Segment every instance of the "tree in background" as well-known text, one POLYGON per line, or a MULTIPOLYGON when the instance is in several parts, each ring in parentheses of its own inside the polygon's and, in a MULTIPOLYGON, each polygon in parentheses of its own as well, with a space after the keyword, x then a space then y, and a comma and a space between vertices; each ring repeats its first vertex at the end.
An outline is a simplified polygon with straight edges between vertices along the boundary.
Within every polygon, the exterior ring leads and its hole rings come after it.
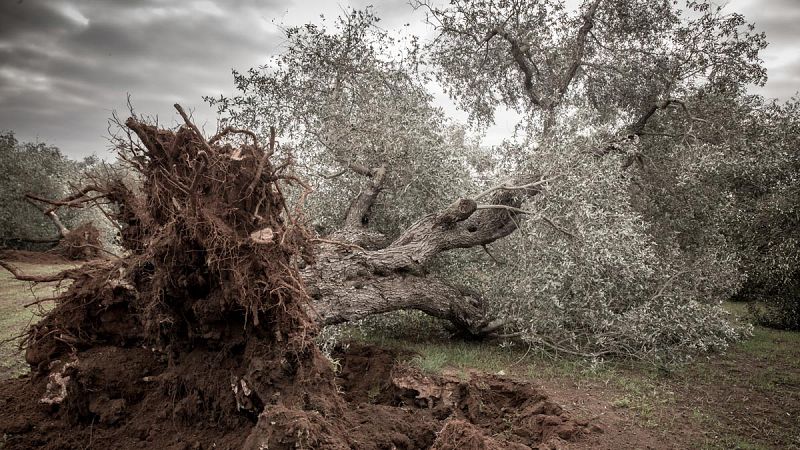
MULTIPOLYGON (((632 191, 635 208, 642 213, 662 249, 674 243, 688 262, 704 270, 708 277, 731 277, 734 271, 741 279, 741 286, 735 291, 735 298, 765 302, 766 310, 757 310, 760 323, 785 328, 798 328, 797 276, 798 249, 798 175, 800 168, 797 149, 798 113, 797 99, 785 103, 769 102, 758 96, 748 96, 738 92, 699 91, 689 100, 697 114, 714 120, 697 120, 689 127, 676 115, 664 115, 652 123, 650 141, 641 148, 641 170, 636 171, 632 191)), ((715 283, 702 283, 695 277, 694 291, 707 292, 715 283)))
POLYGON ((748 277, 740 296, 745 299, 763 301, 766 309, 754 308, 758 319, 766 325, 800 331, 800 102, 796 98, 784 104, 775 103, 759 104, 751 113, 745 123, 745 140, 737 147, 730 163, 721 166, 722 176, 729 182, 734 208, 725 216, 727 229, 741 256, 743 270, 748 277))
MULTIPOLYGON (((45 198, 62 198, 70 192, 69 181, 76 179, 83 168, 94 163, 91 159, 81 163, 71 160, 61 153, 58 148, 44 143, 19 143, 12 132, 5 132, 0 135, 0 170, 2 182, 0 209, 0 228, 4 245, 16 245, 13 243, 38 242, 49 242, 56 243, 58 231, 51 220, 46 217, 39 208, 26 199, 26 193, 45 198)), ((66 226, 75 225, 75 212, 69 212, 60 217, 66 226)))
POLYGON ((44 143, 20 143, 11 131, 0 134, 0 177, 2 185, 0 189, 0 237, 3 247, 22 248, 42 248, 55 247, 56 251, 71 259, 85 259, 100 256, 104 240, 108 246, 111 238, 110 224, 97 208, 75 210, 50 203, 49 199, 65 198, 78 186, 105 169, 96 156, 91 156, 79 161, 72 160, 62 154, 58 148, 44 143))
POLYGON ((378 27, 378 19, 370 9, 351 11, 328 26, 310 24, 286 29, 286 49, 259 68, 233 74, 238 96, 209 99, 226 119, 222 123, 255 130, 265 142, 273 125, 291 147, 299 172, 314 182, 315 194, 309 200, 315 226, 326 234, 343 227, 354 233, 367 232, 367 227, 394 236, 418 218, 419 214, 438 211, 454 198, 466 194, 471 184, 463 146, 464 134, 460 128, 449 123, 442 111, 431 104, 433 98, 415 75, 419 49, 416 39, 396 36, 378 27), (346 219, 344 212, 361 189, 365 178, 371 180, 369 204, 355 204, 346 219), (373 213, 365 216, 367 207, 373 213))

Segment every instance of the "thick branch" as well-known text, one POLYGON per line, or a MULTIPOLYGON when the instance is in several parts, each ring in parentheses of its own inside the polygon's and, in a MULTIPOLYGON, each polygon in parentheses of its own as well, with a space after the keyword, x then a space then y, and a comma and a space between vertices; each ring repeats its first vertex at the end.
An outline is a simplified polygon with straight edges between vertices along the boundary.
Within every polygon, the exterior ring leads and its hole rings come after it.
POLYGON ((391 245, 384 249, 372 252, 366 255, 372 265, 380 271, 389 271, 401 269, 419 270, 424 266, 437 254, 447 250, 485 245, 507 236, 517 229, 521 213, 519 208, 526 199, 540 192, 540 186, 528 178, 515 180, 514 186, 532 185, 534 187, 516 190, 496 190, 489 198, 489 204, 508 206, 508 209, 478 209, 474 199, 459 199, 443 212, 425 216, 400 235, 391 245))
POLYGON ((329 236, 332 240, 345 242, 369 249, 384 248, 388 243, 388 239, 381 233, 368 228, 372 207, 383 189, 386 175, 386 169, 384 165, 371 169, 363 165, 350 161, 338 160, 349 169, 358 174, 370 178, 370 182, 351 202, 347 209, 343 227, 329 236))
POLYGON ((349 272, 359 265, 350 260, 320 260, 316 267, 307 269, 303 274, 303 279, 312 298, 309 314, 322 325, 330 325, 360 320, 371 315, 400 310, 414 309, 450 322, 463 332, 470 335, 480 335, 491 321, 487 318, 483 300, 476 294, 450 285, 434 278, 398 273, 382 276, 362 271, 349 272))
POLYGON ((639 142, 640 137, 647 134, 645 129, 649 121, 655 116, 656 112, 667 108, 672 105, 678 105, 686 114, 691 121, 692 118, 686 105, 682 101, 675 99, 667 99, 667 100, 655 102, 646 110, 640 115, 638 119, 627 127, 623 135, 612 140, 604 143, 589 152, 597 156, 603 156, 610 153, 619 152, 623 151, 626 146, 633 145, 639 142))
POLYGON ((41 201, 47 203, 52 203, 48 200, 39 198, 30 194, 25 194, 25 200, 32 205, 41 211, 51 220, 58 230, 59 236, 62 240, 68 234, 70 230, 66 227, 55 212, 50 210, 46 211, 37 204, 32 201, 34 200, 41 201))
POLYGON ((82 188, 76 192, 60 200, 51 200, 39 197, 32 194, 26 194, 27 198, 52 205, 48 210, 44 211, 45 215, 55 211, 62 206, 71 207, 76 207, 80 208, 85 203, 105 197, 106 193, 96 185, 89 185, 82 188), (97 192, 101 195, 91 197, 86 196, 91 192, 97 192))
POLYGON ((371 181, 367 187, 351 202, 346 213, 345 222, 345 227, 354 228, 365 228, 369 221, 369 216, 371 208, 382 189, 386 173, 385 166, 372 169, 368 169, 364 172, 365 167, 352 164, 350 168, 357 173, 370 177, 371 181))
POLYGON ((60 238, 65 238, 70 231, 63 223, 55 212, 49 210, 46 214, 51 220, 57 228, 59 232, 60 238))
POLYGON ((595 0, 589 7, 583 17, 584 19, 582 26, 579 28, 576 41, 575 53, 572 62, 565 72, 558 86, 558 98, 553 100, 557 102, 563 97, 570 85, 582 63, 585 53, 588 35, 594 25, 594 17, 602 0, 595 0))
POLYGON ((672 105, 679 105, 689 117, 689 112, 687 106, 682 101, 675 99, 667 99, 667 100, 656 102, 641 115, 638 120, 629 127, 630 133, 640 136, 644 134, 644 130, 647 124, 657 111, 664 109, 672 105))

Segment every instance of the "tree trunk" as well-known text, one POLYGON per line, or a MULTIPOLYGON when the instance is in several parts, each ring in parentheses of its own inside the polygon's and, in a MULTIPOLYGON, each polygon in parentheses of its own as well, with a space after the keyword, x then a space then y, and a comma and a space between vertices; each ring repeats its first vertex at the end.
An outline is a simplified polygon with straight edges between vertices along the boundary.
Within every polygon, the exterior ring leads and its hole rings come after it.
POLYGON ((480 295, 467 289, 457 287, 426 274, 399 271, 385 272, 375 271, 370 259, 362 255, 325 253, 315 265, 306 267, 301 273, 310 297, 309 316, 315 318, 320 325, 331 325, 360 320, 371 315, 393 311, 414 309, 450 322, 459 333, 469 336, 481 336, 492 321, 488 317, 484 302, 480 295))
POLYGON ((489 244, 514 232, 524 211, 519 208, 524 200, 539 192, 541 180, 530 182, 536 178, 518 179, 512 184, 503 184, 475 197, 488 197, 489 205, 479 205, 475 199, 460 198, 442 212, 424 216, 388 245, 378 243, 387 241, 381 234, 367 228, 370 207, 380 188, 383 170, 373 169, 370 173, 379 173, 381 177, 373 177, 373 183, 351 203, 343 229, 324 239, 316 263, 303 269, 302 275, 312 300, 308 311, 322 326, 354 321, 373 315, 392 311, 413 309, 450 322, 459 333, 471 337, 484 336, 502 327, 503 321, 491 319, 482 296, 462 287, 458 287, 428 274, 425 268, 437 254, 449 250, 489 244))

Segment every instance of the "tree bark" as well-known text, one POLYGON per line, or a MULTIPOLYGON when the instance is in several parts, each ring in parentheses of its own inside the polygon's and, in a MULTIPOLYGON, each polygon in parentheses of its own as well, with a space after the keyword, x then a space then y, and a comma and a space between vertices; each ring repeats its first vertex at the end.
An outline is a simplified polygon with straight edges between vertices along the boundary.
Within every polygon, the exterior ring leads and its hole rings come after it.
POLYGON ((302 271, 303 280, 312 300, 308 312, 321 325, 332 325, 360 320, 369 316, 399 310, 417 310, 452 323, 461 334, 478 337, 491 321, 485 309, 485 302, 477 293, 458 287, 424 274, 401 273, 377 274, 370 271, 363 258, 329 258, 302 271))

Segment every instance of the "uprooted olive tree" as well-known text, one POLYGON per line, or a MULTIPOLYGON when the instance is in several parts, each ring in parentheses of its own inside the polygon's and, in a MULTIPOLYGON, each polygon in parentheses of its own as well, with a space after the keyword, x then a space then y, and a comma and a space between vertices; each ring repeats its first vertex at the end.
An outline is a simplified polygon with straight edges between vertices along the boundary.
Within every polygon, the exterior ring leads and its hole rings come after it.
MULTIPOLYGON (((27 275, 5 260, 0 263, 21 280, 45 282, 72 280, 67 289, 56 298, 40 300, 56 302, 24 335, 25 358, 33 370, 29 380, 5 380, 0 385, 6 407, 0 413, 0 431, 8 448, 55 447, 76 448, 91 443, 109 448, 155 447, 160 448, 423 448, 456 449, 464 438, 492 448, 520 448, 572 438, 590 430, 585 422, 578 423, 530 386, 493 377, 472 381, 425 376, 409 368, 395 367, 393 353, 370 348, 348 363, 347 378, 336 379, 333 366, 313 341, 321 325, 363 315, 377 307, 349 292, 348 283, 368 272, 379 282, 383 298, 411 305, 403 280, 421 284, 425 277, 401 262, 406 246, 414 246, 422 263, 430 237, 453 243, 448 234, 475 212, 475 203, 466 200, 413 229, 402 241, 376 252, 365 250, 366 241, 341 235, 318 239, 306 230, 302 213, 302 198, 289 206, 284 193, 293 190, 302 196, 311 189, 293 173, 292 159, 278 156, 275 132, 265 146, 249 131, 227 127, 207 140, 179 105, 175 105, 186 124, 175 130, 163 130, 134 116, 125 121, 118 154, 138 172, 141 181, 134 187, 117 178, 87 187, 53 204, 76 206, 101 197, 114 206, 113 219, 120 225, 123 256, 95 261, 52 275, 27 275), (388 292, 394 282, 398 293, 388 292)), ((480 309, 459 312, 455 295, 450 308, 435 304, 453 288, 428 284, 431 313, 464 320, 466 327, 474 325, 480 309)))

